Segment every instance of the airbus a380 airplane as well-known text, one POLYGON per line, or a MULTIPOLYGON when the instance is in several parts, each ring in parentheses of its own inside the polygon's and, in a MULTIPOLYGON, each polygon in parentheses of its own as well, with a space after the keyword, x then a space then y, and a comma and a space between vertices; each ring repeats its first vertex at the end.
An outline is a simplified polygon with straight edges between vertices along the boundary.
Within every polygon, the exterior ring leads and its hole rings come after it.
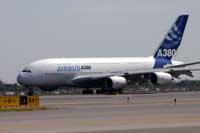
POLYGON ((117 90, 122 88, 126 86, 130 81, 135 82, 141 79, 145 79, 149 80, 154 84, 164 84, 173 82, 174 78, 179 78, 180 75, 187 75, 193 77, 192 72, 200 69, 187 69, 186 66, 197 64, 199 64, 200 62, 185 63, 178 61, 171 60, 172 59, 181 43, 186 24, 188 19, 188 15, 180 15, 177 19, 154 54, 153 56, 140 58, 88 58, 56 58, 39 60, 32 63, 26 67, 21 71, 17 77, 17 81, 21 84, 28 87, 39 87, 43 89, 55 88, 62 86, 70 86, 86 88, 100 88, 108 90, 117 90))

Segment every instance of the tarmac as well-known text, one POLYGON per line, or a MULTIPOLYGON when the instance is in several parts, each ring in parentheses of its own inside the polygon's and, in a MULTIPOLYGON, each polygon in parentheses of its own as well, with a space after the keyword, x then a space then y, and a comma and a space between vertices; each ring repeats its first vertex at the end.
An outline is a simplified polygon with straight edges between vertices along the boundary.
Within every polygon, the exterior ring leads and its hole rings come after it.
POLYGON ((48 110, 44 111, 9 112, 0 112, 0 133, 71 133, 123 133, 161 133, 159 132, 166 133, 170 132, 179 133, 200 133, 200 92, 180 92, 178 93, 145 94, 121 95, 76 95, 54 96, 41 96, 41 105, 49 108, 48 110))

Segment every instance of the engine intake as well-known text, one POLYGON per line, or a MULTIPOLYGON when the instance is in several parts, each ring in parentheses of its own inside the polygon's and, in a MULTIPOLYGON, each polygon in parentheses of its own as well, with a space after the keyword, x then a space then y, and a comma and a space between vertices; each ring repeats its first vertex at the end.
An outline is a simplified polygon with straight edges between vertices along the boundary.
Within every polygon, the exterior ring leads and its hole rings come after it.
POLYGON ((160 84, 160 85, 164 84, 173 83, 173 79, 174 80, 171 74, 163 72, 156 72, 151 75, 151 79, 150 79, 152 84, 160 84))
POLYGON ((112 76, 108 78, 105 80, 105 85, 106 89, 120 89, 126 86, 127 85, 127 81, 126 78, 118 76, 112 76))

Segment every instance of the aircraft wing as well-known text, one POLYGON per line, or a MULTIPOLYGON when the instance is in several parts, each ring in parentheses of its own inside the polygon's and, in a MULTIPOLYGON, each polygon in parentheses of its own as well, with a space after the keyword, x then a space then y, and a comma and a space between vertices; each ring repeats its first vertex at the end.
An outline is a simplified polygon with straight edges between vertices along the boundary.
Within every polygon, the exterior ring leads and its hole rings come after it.
POLYGON ((89 81, 93 81, 106 78, 111 76, 115 76, 116 75, 108 74, 102 74, 98 75, 94 75, 82 76, 75 77, 73 80, 74 83, 83 83, 89 81))
POLYGON ((173 68, 184 67, 192 65, 200 64, 200 62, 192 62, 190 63, 186 63, 178 65, 171 65, 164 68, 173 68))
POLYGON ((113 76, 120 76, 128 78, 126 79, 131 79, 136 78, 134 79, 141 78, 142 76, 146 77, 150 77, 148 76, 152 74, 152 73, 159 72, 164 72, 169 73, 174 77, 179 78, 180 75, 186 75, 192 77, 193 77, 192 72, 193 71, 200 71, 200 69, 192 68, 193 69, 184 68, 180 68, 174 67, 176 68, 164 68, 156 69, 142 70, 126 72, 119 74, 103 74, 97 75, 80 76, 74 78, 73 81, 76 84, 81 85, 90 84, 99 85, 103 83, 106 77, 107 78, 113 76))
POLYGON ((116 75, 108 74, 100 74, 98 75, 94 74, 96 75, 92 75, 80 76, 76 77, 72 80, 75 85, 81 86, 87 88, 92 86, 93 87, 98 87, 103 85, 101 84, 104 84, 106 78, 111 77, 109 76, 114 76, 116 75))
MULTIPOLYGON (((169 73, 174 77, 178 78, 178 76, 183 75, 184 75, 184 74, 188 76, 193 77, 192 72, 193 71, 200 71, 200 69, 196 68, 178 68, 174 67, 176 68, 165 68, 155 69, 149 70, 139 71, 135 71, 127 73, 125 73, 124 76, 130 76, 130 77, 136 75, 146 75, 151 74, 157 72, 164 72, 169 73)), ((123 75, 120 75, 122 76, 123 76, 123 75)))

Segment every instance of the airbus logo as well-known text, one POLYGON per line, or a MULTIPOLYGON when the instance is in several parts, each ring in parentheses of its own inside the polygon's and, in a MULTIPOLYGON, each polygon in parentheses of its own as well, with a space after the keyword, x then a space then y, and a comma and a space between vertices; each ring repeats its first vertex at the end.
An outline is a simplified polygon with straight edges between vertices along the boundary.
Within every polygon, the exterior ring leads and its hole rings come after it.
POLYGON ((57 71, 58 72, 77 72, 81 70, 80 66, 72 66, 68 65, 70 66, 58 66, 57 71))
POLYGON ((81 65, 83 66, 75 65, 69 65, 65 66, 58 66, 57 71, 58 72, 78 72, 82 70, 91 70, 91 66, 89 65, 81 65))

